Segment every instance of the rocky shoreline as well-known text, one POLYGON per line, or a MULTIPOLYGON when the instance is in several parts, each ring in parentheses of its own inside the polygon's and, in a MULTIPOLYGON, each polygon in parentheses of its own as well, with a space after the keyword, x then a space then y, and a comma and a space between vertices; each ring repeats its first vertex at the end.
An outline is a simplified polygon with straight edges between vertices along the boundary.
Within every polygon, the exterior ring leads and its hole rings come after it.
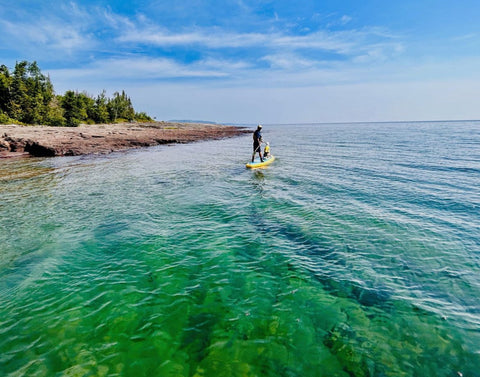
POLYGON ((244 128, 214 124, 186 123, 156 122, 148 123, 137 123, 106 124, 98 125, 82 125, 72 128, 64 127, 6 125, 0 125, 0 158, 20 156, 48 157, 61 156, 73 156, 89 154, 105 154, 121 150, 165 144, 184 143, 212 139, 220 139, 252 132, 244 128))

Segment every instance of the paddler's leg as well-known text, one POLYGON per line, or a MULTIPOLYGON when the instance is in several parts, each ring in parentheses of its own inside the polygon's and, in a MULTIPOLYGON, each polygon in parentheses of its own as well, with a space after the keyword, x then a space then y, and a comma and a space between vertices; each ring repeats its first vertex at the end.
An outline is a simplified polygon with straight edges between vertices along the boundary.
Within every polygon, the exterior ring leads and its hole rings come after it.
POLYGON ((257 151, 258 149, 259 151, 259 144, 255 143, 254 143, 253 147, 252 162, 253 164, 255 156, 255 155, 257 151))

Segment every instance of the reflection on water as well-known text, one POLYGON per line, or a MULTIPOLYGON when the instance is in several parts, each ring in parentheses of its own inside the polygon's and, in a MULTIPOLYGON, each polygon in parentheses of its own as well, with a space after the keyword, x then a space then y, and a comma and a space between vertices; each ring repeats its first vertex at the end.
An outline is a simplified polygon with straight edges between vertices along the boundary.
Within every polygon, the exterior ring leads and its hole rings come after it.
POLYGON ((2 184, 10 183, 17 180, 25 180, 49 173, 53 171, 52 167, 42 166, 39 162, 42 160, 30 158, 20 158, 18 159, 0 159, 0 189, 2 184))
POLYGON ((265 174, 261 171, 257 169, 253 171, 252 172, 252 185, 256 193, 261 195, 264 191, 264 187, 267 183, 265 178, 265 174))

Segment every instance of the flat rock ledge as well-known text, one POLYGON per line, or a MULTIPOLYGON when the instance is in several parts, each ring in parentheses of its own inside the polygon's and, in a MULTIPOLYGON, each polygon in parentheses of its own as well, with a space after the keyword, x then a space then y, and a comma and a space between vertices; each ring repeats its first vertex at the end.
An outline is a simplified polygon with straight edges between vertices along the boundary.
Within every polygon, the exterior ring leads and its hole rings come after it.
POLYGON ((48 157, 61 156, 74 156, 90 154, 104 154, 128 149, 166 144, 187 143, 196 141, 232 137, 252 132, 244 128, 214 124, 186 123, 154 122, 150 123, 132 123, 89 125, 81 125, 77 127, 59 127, 8 125, 0 125, 0 158, 20 156, 48 157))

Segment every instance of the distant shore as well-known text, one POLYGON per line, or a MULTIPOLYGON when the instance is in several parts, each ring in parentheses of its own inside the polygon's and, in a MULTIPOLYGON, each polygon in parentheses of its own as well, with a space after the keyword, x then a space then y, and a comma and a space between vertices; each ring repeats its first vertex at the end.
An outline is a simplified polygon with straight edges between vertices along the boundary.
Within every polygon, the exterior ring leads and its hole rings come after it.
POLYGON ((47 157, 62 156, 73 156, 89 154, 104 154, 128 149, 166 144, 187 143, 202 140, 228 138, 252 132, 244 128, 213 124, 164 122, 140 123, 103 124, 99 125, 81 125, 77 127, 24 126, 18 125, 0 125, 0 158, 22 156, 47 157))

